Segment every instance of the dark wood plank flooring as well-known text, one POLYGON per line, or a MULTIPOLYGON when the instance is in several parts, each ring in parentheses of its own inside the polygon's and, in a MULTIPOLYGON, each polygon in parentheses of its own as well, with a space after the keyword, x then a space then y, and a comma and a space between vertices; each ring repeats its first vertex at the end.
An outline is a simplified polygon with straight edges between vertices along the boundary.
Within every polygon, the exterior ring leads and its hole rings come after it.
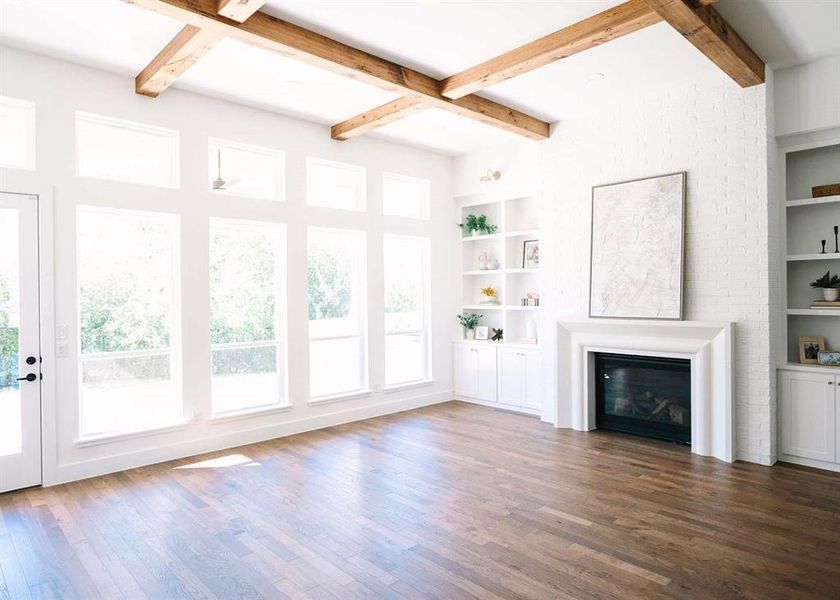
POLYGON ((442 405, 64 485, 0 495, 0 599, 37 597, 118 598, 617 598, 840 598, 840 475, 787 466, 730 465, 692 455, 683 447, 603 432, 581 433, 555 429, 532 418, 452 401, 442 405))

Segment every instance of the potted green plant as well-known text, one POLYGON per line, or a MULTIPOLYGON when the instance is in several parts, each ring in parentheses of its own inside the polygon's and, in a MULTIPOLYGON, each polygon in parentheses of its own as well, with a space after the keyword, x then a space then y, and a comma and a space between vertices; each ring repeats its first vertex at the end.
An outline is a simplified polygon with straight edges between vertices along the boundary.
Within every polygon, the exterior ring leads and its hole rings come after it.
POLYGON ((469 313, 465 314, 457 315, 459 322, 464 329, 464 335, 465 339, 471 340, 475 338, 475 329, 483 315, 481 315, 474 313, 469 313))
POLYGON ((484 234, 490 234, 495 233, 498 229, 496 225, 488 224, 486 215, 478 215, 470 214, 466 216, 464 223, 458 225, 469 234, 473 236, 484 234))
POLYGON ((836 301, 840 295, 840 277, 837 275, 830 275, 830 271, 828 271, 823 275, 811 283, 810 286, 814 288, 821 288, 823 291, 823 296, 825 301, 836 301))

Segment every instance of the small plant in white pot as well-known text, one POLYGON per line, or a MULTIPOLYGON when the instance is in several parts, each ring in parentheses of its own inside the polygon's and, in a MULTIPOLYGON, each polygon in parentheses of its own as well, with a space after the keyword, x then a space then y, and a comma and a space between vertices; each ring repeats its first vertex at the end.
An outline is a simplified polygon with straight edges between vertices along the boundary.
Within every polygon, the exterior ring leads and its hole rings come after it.
POLYGON ((486 215, 478 215, 470 214, 465 217, 465 222, 458 225, 471 236, 494 234, 498 229, 496 225, 488 224, 486 215))
POLYGON ((830 275, 830 271, 827 272, 809 285, 814 288, 821 288, 823 291, 823 296, 825 301, 836 301, 840 295, 840 277, 837 275, 830 275))
POLYGON ((471 340, 475 338, 475 329, 483 315, 481 315, 474 313, 468 313, 466 314, 462 314, 457 317, 461 325, 464 329, 464 335, 465 339, 471 340))

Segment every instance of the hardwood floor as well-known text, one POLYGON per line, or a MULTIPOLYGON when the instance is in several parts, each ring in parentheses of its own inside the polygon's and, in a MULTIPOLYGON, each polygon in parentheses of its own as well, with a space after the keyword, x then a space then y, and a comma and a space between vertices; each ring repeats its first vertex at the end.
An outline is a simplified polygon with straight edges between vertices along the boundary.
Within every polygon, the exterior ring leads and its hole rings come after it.
POLYGON ((840 598, 840 475, 788 466, 729 465, 691 455, 687 448, 603 432, 581 433, 555 429, 528 417, 455 402, 428 408, 55 487, 0 495, 0 598, 54 597, 155 598, 616 598, 840 598))

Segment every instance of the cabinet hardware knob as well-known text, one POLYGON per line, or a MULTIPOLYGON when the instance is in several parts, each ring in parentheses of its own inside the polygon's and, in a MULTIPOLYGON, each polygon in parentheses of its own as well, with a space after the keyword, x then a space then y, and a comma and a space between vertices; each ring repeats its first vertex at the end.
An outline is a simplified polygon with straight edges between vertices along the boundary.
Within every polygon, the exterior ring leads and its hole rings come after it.
POLYGON ((834 382, 830 381, 826 383, 828 383, 828 385, 833 385, 833 383, 834 382))

